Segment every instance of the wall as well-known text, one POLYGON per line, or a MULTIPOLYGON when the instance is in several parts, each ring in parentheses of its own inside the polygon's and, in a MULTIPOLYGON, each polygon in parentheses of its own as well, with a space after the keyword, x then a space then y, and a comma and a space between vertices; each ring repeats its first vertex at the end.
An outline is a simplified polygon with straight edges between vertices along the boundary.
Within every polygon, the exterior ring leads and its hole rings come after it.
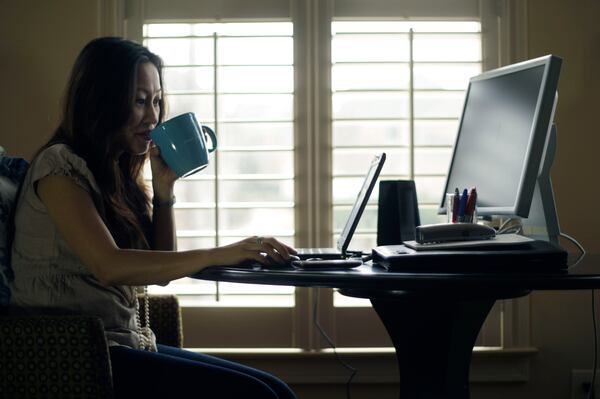
MULTIPOLYGON (((557 118, 558 132, 558 152, 552 174, 562 230, 579 239, 589 252, 600 252, 600 245, 596 231, 600 221, 600 214, 595 211, 600 194, 598 186, 600 136, 596 120, 600 114, 600 22, 600 2, 596 0, 529 0, 527 43, 529 58, 554 52, 564 58, 557 118)), ((88 40, 105 32, 101 19, 106 1, 59 0, 47 1, 22 0, 18 1, 0 0, 0 116, 3 126, 0 133, 0 144, 12 154, 28 157, 45 141, 55 127, 58 116, 59 100, 70 68, 77 53, 88 40)), ((592 343, 589 292, 538 292, 531 295, 532 344, 540 349, 532 361, 530 382, 510 385, 475 384, 472 398, 570 398, 570 369, 590 369, 592 364, 592 343)), ((345 397, 344 386, 305 386, 296 386, 301 398, 345 397)), ((352 392, 361 397, 393 397, 397 395, 394 387, 381 386, 355 386, 352 392)))
POLYGON ((600 69, 600 2, 596 0, 576 0, 567 2, 559 0, 529 0, 529 25, 528 48, 531 57, 552 53, 562 56, 564 59, 559 88, 559 99, 557 113, 558 143, 558 152, 552 174, 556 195, 562 230, 574 234, 588 250, 600 251, 600 246, 595 227, 600 224, 600 214, 590 211, 596 207, 600 192, 598 184, 598 145, 600 141, 598 124, 600 80, 598 73, 600 69))
MULTIPOLYGON (((600 225, 600 215, 596 210, 600 193, 598 173, 600 169, 599 165, 600 131, 598 127, 598 116, 600 112, 600 23, 600 0, 529 0, 528 13, 528 52, 531 57, 552 53, 563 57, 556 122, 558 131, 558 151, 552 173, 560 222, 562 231, 575 237, 582 243, 588 252, 600 252, 598 229, 600 225)), ((571 369, 592 369, 592 348, 591 295, 589 291, 533 293, 531 300, 532 330, 532 344, 541 350, 532 362, 532 381, 520 390, 510 390, 512 398, 570 398, 571 369)))
POLYGON ((43 144, 56 127, 59 113, 60 99, 74 59, 85 43, 100 33, 99 2, 94 1, 58 0, 47 1, 37 0, 0 0, 0 85, 2 92, 0 99, 0 117, 3 127, 0 136, 0 143, 10 154, 29 158, 38 147, 43 144))

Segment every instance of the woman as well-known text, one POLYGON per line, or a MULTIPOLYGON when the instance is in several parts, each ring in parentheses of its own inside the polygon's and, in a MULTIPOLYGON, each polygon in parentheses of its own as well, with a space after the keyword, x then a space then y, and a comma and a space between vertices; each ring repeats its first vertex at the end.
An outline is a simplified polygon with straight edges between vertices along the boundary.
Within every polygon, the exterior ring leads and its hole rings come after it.
POLYGON ((61 122, 51 139, 34 157, 22 187, 16 210, 12 263, 15 274, 12 300, 14 305, 28 309, 98 315, 103 320, 109 345, 116 397, 149 396, 173 397, 179 392, 217 392, 217 397, 246 397, 289 398, 295 396, 284 383, 271 375, 240 365, 215 358, 155 344, 151 330, 140 328, 140 314, 135 287, 168 282, 197 272, 208 266, 234 264, 247 260, 269 263, 286 261, 295 250, 273 238, 250 238, 227 246, 204 250, 177 252, 173 211, 175 174, 161 159, 158 148, 151 146, 149 133, 164 117, 162 60, 140 44, 118 38, 101 38, 92 41, 84 48, 76 61, 68 83, 61 122), (142 167, 149 156, 152 174, 152 206, 142 178, 142 167))

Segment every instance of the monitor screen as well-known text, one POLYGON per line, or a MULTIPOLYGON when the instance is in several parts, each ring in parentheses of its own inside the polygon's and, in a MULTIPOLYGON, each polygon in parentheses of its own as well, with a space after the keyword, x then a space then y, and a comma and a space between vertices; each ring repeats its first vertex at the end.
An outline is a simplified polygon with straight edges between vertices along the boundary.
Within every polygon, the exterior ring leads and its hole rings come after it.
POLYGON ((553 117, 561 59, 554 56, 546 56, 486 72, 470 79, 458 133, 444 190, 439 204, 441 213, 445 212, 445 194, 475 187, 477 191, 477 215, 506 215, 527 217, 544 154, 553 117))

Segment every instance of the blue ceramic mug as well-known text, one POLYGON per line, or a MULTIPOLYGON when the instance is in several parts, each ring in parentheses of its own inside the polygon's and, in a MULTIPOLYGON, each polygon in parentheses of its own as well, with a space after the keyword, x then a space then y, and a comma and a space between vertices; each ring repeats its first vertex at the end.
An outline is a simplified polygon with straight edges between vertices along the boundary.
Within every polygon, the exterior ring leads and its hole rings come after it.
POLYGON ((161 124, 151 131, 150 134, 152 141, 160 148, 161 156, 168 166, 176 173, 178 177, 185 177, 195 173, 205 168, 209 163, 208 154, 216 150, 217 146, 217 141, 215 133, 209 127, 199 124, 193 112, 188 112, 173 118, 161 124), (212 146, 211 148, 207 148, 206 135, 209 135, 212 146))

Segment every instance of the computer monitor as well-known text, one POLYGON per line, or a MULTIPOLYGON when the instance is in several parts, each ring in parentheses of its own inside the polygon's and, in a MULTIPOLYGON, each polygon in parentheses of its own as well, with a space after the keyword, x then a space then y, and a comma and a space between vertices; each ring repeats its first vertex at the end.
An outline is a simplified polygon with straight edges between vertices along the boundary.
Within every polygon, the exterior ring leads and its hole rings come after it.
MULTIPOLYGON (((466 188, 477 187, 477 214, 528 218, 532 205, 546 207, 541 213, 553 212, 555 216, 545 215, 556 219, 556 214, 550 180, 549 171, 553 158, 556 140, 552 122, 557 100, 557 89, 562 59, 555 56, 549 55, 483 73, 470 79, 450 166, 439 207, 440 213, 446 213, 445 194, 466 188)), ((555 225, 551 229, 558 229, 558 221, 555 225)))

